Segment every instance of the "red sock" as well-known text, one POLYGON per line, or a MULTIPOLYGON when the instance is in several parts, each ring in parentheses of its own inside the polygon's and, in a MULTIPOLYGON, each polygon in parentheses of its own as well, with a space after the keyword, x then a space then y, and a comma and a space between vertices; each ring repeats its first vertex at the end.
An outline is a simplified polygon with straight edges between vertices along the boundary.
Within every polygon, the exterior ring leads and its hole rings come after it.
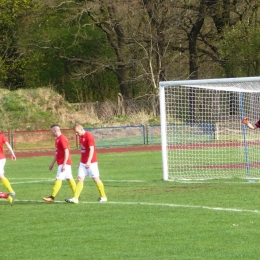
POLYGON ((0 198, 4 198, 7 199, 9 195, 3 192, 0 192, 0 198))

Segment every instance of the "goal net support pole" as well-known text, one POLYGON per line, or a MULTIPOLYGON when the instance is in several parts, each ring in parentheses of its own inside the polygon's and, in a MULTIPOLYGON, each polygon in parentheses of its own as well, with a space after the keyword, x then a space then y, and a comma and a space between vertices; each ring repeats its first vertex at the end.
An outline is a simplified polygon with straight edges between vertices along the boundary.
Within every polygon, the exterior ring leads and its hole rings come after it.
POLYGON ((198 80, 166 81, 159 82, 160 98, 161 136, 163 171, 163 180, 194 179, 214 179, 235 177, 242 178, 260 178, 260 173, 254 169, 260 166, 260 158, 257 147, 260 145, 260 133, 252 130, 246 132, 246 126, 241 123, 241 119, 245 116, 249 117, 252 124, 260 119, 260 77, 243 77, 239 78, 206 79, 198 80))
MULTIPOLYGON (((249 159, 248 148, 246 134, 246 125, 242 124, 243 138, 244 143, 244 147, 246 162, 246 169, 248 177, 250 176, 250 166, 249 159)), ((244 114, 243 103, 243 93, 240 92, 239 95, 239 103, 241 114, 241 120, 243 120, 245 118, 244 114)))
POLYGON ((161 131, 161 135, 162 153, 163 173, 163 180, 168 180, 169 176, 168 167, 168 162, 167 143, 167 132, 166 117, 166 113, 165 94, 165 89, 164 87, 160 87, 159 89, 160 97, 160 107, 161 131))

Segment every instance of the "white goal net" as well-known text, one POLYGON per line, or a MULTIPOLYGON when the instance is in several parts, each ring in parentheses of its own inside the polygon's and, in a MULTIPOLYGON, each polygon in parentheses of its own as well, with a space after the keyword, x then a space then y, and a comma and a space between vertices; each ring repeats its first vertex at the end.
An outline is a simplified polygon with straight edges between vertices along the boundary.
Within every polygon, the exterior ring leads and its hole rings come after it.
POLYGON ((260 118, 260 77, 249 77, 247 78, 211 79, 204 80, 170 81, 160 82, 160 103, 161 125, 162 154, 163 162, 163 180, 170 180, 215 179, 229 178, 260 179, 260 128, 255 130, 251 130, 245 125, 241 123, 242 118, 249 117, 249 121, 254 125, 260 118))

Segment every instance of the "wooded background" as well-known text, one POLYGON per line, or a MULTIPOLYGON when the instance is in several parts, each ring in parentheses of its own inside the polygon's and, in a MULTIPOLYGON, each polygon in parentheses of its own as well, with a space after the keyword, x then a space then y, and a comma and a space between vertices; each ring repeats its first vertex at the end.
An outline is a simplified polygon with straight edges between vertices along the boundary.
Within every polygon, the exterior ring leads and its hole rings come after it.
POLYGON ((171 80, 252 76, 260 75, 260 23, 259 0, 159 0, 155 1, 145 0, 88 0, 65 1, 55 0, 0 0, 0 88, 11 90, 22 88, 35 88, 48 86, 59 92, 71 103, 100 102, 108 100, 120 103, 124 100, 133 100, 148 101, 154 105, 155 110, 158 103, 158 82, 165 80, 171 80))

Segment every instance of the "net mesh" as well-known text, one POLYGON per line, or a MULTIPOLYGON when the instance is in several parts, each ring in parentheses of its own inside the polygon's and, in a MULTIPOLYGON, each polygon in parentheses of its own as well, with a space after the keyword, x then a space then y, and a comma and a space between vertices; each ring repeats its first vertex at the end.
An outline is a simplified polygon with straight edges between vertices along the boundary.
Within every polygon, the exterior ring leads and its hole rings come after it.
POLYGON ((260 142, 260 133, 256 130, 249 130, 245 125, 241 124, 241 119, 245 116, 249 117, 251 123, 255 124, 260 118, 260 82, 243 82, 243 84, 239 83, 226 83, 205 85, 165 86, 166 141, 167 145, 168 179, 208 179, 231 178, 260 178, 260 172, 258 168, 260 165, 260 157, 258 153, 260 142))

